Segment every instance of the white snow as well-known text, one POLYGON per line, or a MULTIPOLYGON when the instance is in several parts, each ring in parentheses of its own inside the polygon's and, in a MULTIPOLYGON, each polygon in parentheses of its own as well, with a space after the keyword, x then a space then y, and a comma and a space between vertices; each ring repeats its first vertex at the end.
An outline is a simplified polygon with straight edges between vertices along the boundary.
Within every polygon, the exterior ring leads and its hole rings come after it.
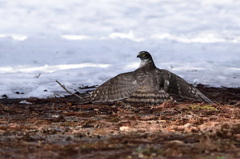
POLYGON ((50 97, 56 93, 63 96, 66 92, 54 81, 58 80, 71 91, 82 91, 78 87, 85 85, 98 85, 120 73, 135 70, 140 65, 140 60, 136 58, 139 51, 145 50, 151 52, 157 67, 168 70, 181 76, 190 83, 201 83, 212 86, 239 87, 240 83, 240 1, 234 0, 150 0, 121 0, 87 0, 50 0, 46 1, 36 0, 1 0, 0 5, 0 17, 1 21, 0 30, 0 97, 5 94, 10 98, 35 97, 43 98, 50 97))

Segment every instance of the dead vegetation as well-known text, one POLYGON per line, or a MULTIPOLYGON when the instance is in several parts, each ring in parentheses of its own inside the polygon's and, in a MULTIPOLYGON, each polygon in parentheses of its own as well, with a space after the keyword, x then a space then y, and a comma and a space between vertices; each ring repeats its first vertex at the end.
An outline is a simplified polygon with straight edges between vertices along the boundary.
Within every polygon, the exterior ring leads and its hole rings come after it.
POLYGON ((103 158, 156 158, 189 159, 193 158, 198 159, 225 159, 240 158, 240 88, 211 88, 200 85, 197 87, 211 99, 216 102, 213 104, 195 103, 186 101, 178 103, 170 102, 154 107, 144 106, 133 107, 120 102, 113 105, 96 105, 92 104, 84 105, 79 105, 74 102, 75 97, 69 96, 62 98, 36 99, 37 98, 21 99, 0 99, 0 158, 103 158), (19 102, 25 100, 32 104, 21 104, 19 102))

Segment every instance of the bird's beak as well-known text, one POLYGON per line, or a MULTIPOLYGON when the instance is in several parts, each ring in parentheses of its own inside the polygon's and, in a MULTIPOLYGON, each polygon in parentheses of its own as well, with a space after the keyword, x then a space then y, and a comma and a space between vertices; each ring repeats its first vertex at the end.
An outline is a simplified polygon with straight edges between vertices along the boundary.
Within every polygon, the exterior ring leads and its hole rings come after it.
POLYGON ((140 58, 140 55, 138 53, 137 58, 140 58))

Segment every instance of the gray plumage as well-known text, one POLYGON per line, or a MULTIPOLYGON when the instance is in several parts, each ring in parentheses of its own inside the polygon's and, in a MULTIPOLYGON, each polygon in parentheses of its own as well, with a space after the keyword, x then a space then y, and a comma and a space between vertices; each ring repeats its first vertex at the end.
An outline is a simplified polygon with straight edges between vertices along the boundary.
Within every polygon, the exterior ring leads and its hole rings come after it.
POLYGON ((115 101, 123 100, 124 102, 140 104, 151 105, 156 105, 165 102, 173 97, 177 96, 186 99, 202 102, 212 103, 213 102, 200 92, 200 91, 189 84, 184 80, 180 77, 175 74, 163 69, 158 69, 155 65, 153 60, 150 54, 146 51, 142 51, 136 56, 142 60, 138 69, 132 72, 123 73, 116 76, 110 79, 101 85, 95 90, 85 97, 85 101, 95 103, 111 103, 115 101))

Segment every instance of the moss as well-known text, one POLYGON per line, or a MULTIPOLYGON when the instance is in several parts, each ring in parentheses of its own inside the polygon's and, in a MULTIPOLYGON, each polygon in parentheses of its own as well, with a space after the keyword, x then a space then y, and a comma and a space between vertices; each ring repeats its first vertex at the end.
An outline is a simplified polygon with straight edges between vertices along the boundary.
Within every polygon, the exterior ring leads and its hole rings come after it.
POLYGON ((203 105, 205 106, 199 105, 192 105, 189 107, 193 110, 204 110, 217 111, 217 109, 211 105, 203 105))
POLYGON ((216 156, 218 157, 214 156, 215 157, 207 157, 203 159, 229 159, 227 157, 223 156, 216 156))

